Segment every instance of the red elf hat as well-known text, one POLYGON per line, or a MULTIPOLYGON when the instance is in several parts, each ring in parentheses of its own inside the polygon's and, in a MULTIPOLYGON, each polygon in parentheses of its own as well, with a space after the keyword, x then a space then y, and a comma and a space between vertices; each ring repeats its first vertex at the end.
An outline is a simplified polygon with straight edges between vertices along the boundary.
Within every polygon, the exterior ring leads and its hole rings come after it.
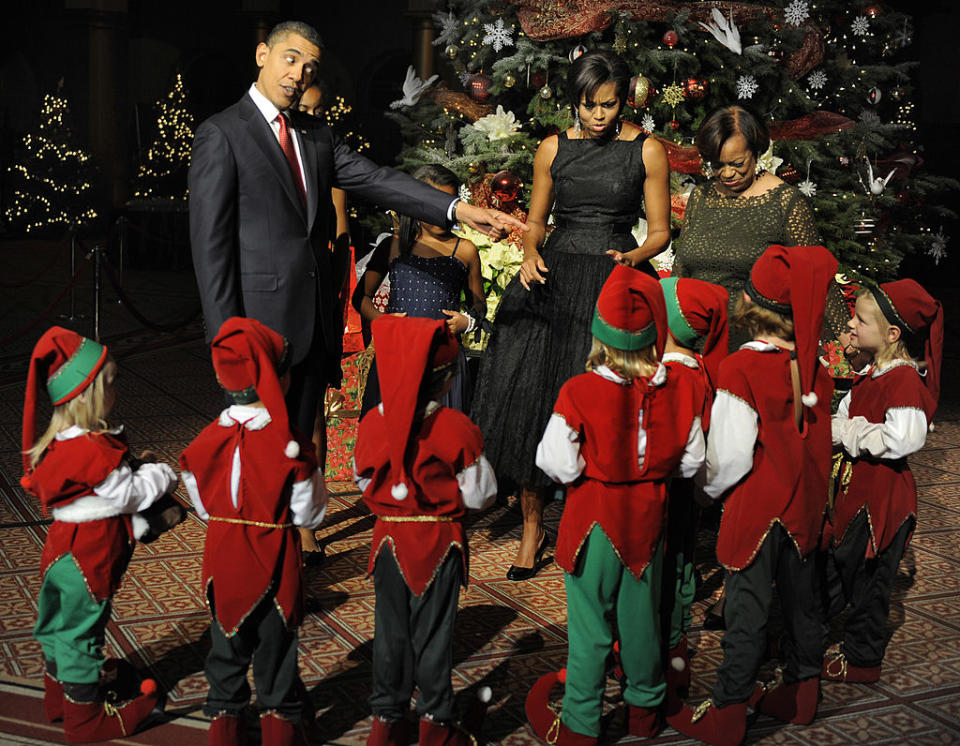
POLYGON ((719 285, 690 278, 669 277, 660 280, 665 300, 669 331, 680 344, 692 349, 700 338, 704 339, 702 357, 711 379, 716 381, 719 363, 728 354, 729 340, 728 315, 728 292, 719 285))
POLYGON ((300 452, 299 444, 291 434, 287 408, 279 381, 280 376, 286 367, 288 356, 288 343, 285 338, 255 319, 242 317, 232 317, 224 321, 211 345, 211 355, 218 382, 238 401, 257 399, 263 402, 282 440, 284 453, 289 459, 296 459, 300 452))
POLYGON ((941 303, 930 295, 913 279, 902 279, 870 288, 881 311, 889 323, 901 328, 901 336, 910 351, 923 351, 923 356, 927 364, 926 383, 936 402, 939 398, 940 388, 940 373, 944 332, 944 321, 941 303))
MULTIPOLYGON (((45 382, 53 406, 64 404, 82 393, 93 381, 107 360, 108 350, 101 344, 62 327, 54 326, 47 330, 37 343, 31 355, 22 421, 22 448, 24 452, 32 448, 36 440, 36 412, 38 392, 41 382, 45 382)), ((24 454, 24 470, 29 472, 29 458, 24 454)))
POLYGON ((823 246, 803 246, 789 247, 774 245, 768 248, 753 265, 744 291, 758 305, 783 315, 792 317, 803 404, 809 407, 817 406, 818 398, 813 390, 816 372, 820 365, 817 354, 828 288, 837 271, 837 259, 823 246))
POLYGON ((408 497, 410 477, 406 472, 405 459, 419 404, 421 385, 432 371, 454 364, 460 345, 442 320, 384 315, 373 321, 371 328, 376 356, 383 411, 390 437, 388 447, 391 462, 392 496, 399 501, 408 497))
POLYGON ((593 336, 610 347, 626 351, 638 350, 655 343, 658 357, 662 357, 666 336, 667 318, 664 296, 658 281, 644 272, 622 265, 617 265, 609 275, 598 297, 591 329, 593 336))

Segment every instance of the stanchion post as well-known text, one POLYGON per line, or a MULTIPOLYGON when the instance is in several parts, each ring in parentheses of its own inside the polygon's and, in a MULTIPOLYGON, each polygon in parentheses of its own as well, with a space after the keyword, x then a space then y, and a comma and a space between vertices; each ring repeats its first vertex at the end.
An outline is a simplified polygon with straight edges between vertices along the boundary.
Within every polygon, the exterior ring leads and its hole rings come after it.
MULTIPOLYGON (((78 269, 78 246, 76 230, 72 228, 69 232, 70 246, 70 278, 75 277, 78 269)), ((60 317, 72 322, 81 317, 76 312, 76 288, 75 286, 70 289, 69 313, 65 316, 60 317)))
POLYGON ((95 246, 93 250, 94 268, 94 316, 93 337, 95 341, 101 342, 100 326, 102 294, 102 272, 103 248, 99 246, 95 246))

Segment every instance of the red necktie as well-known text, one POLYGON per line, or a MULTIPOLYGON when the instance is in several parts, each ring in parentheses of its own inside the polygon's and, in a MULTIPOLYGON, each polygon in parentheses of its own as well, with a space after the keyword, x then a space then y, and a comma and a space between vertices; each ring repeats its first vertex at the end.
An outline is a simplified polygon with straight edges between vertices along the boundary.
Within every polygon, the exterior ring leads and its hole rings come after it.
POLYGON ((277 117, 279 124, 279 143, 289 165, 296 187, 305 208, 306 206, 306 198, 305 189, 293 142, 288 126, 285 115, 281 112, 277 117))

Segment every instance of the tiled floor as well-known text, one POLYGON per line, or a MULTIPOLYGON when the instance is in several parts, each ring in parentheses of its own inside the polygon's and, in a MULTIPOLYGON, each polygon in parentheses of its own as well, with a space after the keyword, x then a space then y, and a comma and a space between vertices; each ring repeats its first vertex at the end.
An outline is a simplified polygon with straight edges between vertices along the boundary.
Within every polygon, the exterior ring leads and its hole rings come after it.
MULTIPOLYGON (((783 726, 765 717, 758 718, 749 732, 749 743, 790 744, 960 744, 960 408, 947 399, 924 451, 911 459, 921 494, 918 532, 899 570, 890 622, 893 638, 881 682, 872 686, 824 685, 819 718, 809 727, 783 726)), ((456 631, 454 684, 462 707, 480 686, 491 685, 495 696, 483 731, 489 743, 526 744, 535 742, 524 721, 523 700, 531 684, 540 674, 565 664, 565 601, 561 571, 551 563, 531 582, 515 584, 503 578, 520 532, 517 512, 500 506, 476 517, 471 530, 471 586, 462 596, 456 631)), ((301 631, 301 670, 319 714, 311 738, 317 743, 362 744, 369 727, 368 697, 374 600, 372 583, 364 576, 372 524, 351 483, 333 483, 329 518, 319 534, 326 543, 328 559, 321 568, 307 570, 308 615, 301 631)), ((115 602, 107 651, 148 669, 168 695, 166 710, 185 726, 180 744, 205 742, 203 720, 196 715, 206 689, 202 668, 209 622, 199 593, 203 524, 192 514, 185 524, 152 545, 139 547, 115 602)), ((35 618, 39 558, 46 529, 36 503, 18 487, 22 375, 13 353, 0 360, 0 690, 38 701, 42 660, 30 632, 35 618)), ((125 424, 134 450, 149 446, 172 464, 182 447, 217 412, 221 401, 204 348, 193 333, 177 344, 172 337, 128 334, 118 345, 121 369, 117 419, 125 424)), ((704 582, 694 609, 693 701, 706 697, 721 655, 718 633, 701 630, 702 615, 720 581, 710 557, 709 534, 704 531, 700 567, 704 582)), ((58 743, 55 730, 26 738, 24 728, 0 716, 0 743, 58 743)), ((626 741, 613 680, 608 689, 609 739, 626 741)), ((162 743, 165 724, 134 739, 140 743, 162 743)), ((667 728, 655 743, 687 743, 667 728)), ((548 509, 549 529, 555 530, 561 510, 557 504, 548 509)))

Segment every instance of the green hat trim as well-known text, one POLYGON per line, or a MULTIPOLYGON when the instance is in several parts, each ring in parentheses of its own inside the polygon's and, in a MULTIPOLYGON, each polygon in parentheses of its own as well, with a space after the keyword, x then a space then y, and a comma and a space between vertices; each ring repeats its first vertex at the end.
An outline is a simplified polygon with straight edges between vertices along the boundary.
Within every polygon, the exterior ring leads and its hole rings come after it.
POLYGON ((107 349, 102 345, 88 338, 84 338, 71 357, 47 379, 47 389, 53 404, 58 405, 72 398, 86 388, 94 374, 98 371, 106 357, 107 349))
POLYGON ((695 345, 700 336, 691 326, 682 311, 678 296, 678 284, 679 278, 675 277, 661 279, 666 306, 668 326, 670 331, 677 340, 686 347, 691 348, 695 345))
POLYGON ((633 351, 642 349, 656 342, 657 336, 656 323, 652 322, 647 326, 636 332, 621 329, 613 326, 603 319, 598 309, 596 308, 591 329, 592 335, 605 344, 618 350, 633 351))

